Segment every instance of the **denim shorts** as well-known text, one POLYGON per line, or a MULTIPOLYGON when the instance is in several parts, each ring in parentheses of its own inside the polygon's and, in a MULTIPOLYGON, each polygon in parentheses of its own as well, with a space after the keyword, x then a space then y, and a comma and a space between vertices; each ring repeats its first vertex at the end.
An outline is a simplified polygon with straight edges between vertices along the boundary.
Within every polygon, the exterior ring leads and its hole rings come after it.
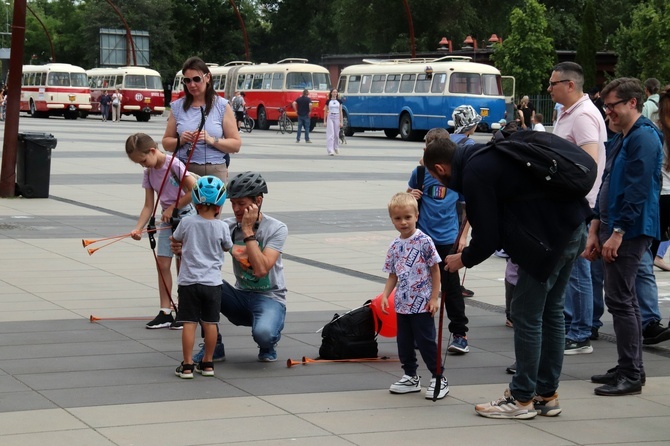
MULTIPOLYGON (((170 238, 173 232, 169 229, 164 229, 157 232, 157 256, 162 257, 172 257, 173 254, 170 248, 170 238)), ((195 208, 190 204, 180 210, 179 216, 182 218, 186 216, 195 214, 196 212, 195 208)), ((171 228, 171 224, 162 222, 157 225, 157 229, 167 228, 171 228)))

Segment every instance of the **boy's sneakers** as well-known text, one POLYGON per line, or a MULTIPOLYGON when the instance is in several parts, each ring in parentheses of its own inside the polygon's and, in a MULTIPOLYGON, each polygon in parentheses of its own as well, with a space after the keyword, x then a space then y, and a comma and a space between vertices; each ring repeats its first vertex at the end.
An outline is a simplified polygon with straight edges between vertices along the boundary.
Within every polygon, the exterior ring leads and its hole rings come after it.
MULTIPOLYGON (((449 392, 449 387, 447 379, 444 377, 442 377, 441 380, 440 390, 438 394, 436 399, 443 399, 449 392)), ((435 390, 436 382, 436 378, 432 378, 428 387, 425 393, 425 398, 432 400, 435 390)))
POLYGON ((261 348, 259 349, 258 360, 261 362, 275 362, 277 359, 277 354, 275 349, 273 348, 261 348))
POLYGON ((552 417, 556 416, 560 414, 562 410, 560 407, 558 400, 558 394, 554 393, 553 397, 545 398, 537 394, 533 399, 534 408, 539 415, 543 416, 552 417))
POLYGON ((193 377, 194 364, 185 364, 182 362, 177 368, 175 371, 175 375, 183 379, 192 379, 193 377))
POLYGON ((522 403, 515 400, 511 394, 509 389, 505 389, 503 397, 497 400, 487 403, 475 405, 475 411, 480 415, 489 418, 525 419, 529 419, 534 418, 537 414, 532 400, 526 403, 522 403))
POLYGON ((565 346, 564 355, 589 354, 593 352, 593 348, 588 338, 584 341, 579 342, 571 340, 566 338, 566 342, 565 346))
MULTIPOLYGON (((214 350, 213 358, 213 362, 219 362, 225 360, 225 349, 223 343, 217 343, 214 350)), ((194 355, 192 359, 197 364, 203 361, 205 350, 204 343, 200 343, 198 347, 201 347, 200 351, 194 355)))
POLYGON ((453 335, 453 340, 449 346, 447 350, 452 353, 459 354, 464 354, 469 352, 468 342, 466 336, 456 334, 453 335))
MULTIPOLYGON (((391 385, 389 389, 390 393, 397 394, 402 394, 415 392, 419 392, 421 389, 420 376, 415 376, 403 375, 400 380, 391 385)), ((432 399, 432 392, 431 397, 432 399)))
POLYGON ((146 324, 146 329, 156 329, 165 328, 169 327, 175 322, 172 314, 167 314, 162 311, 159 311, 158 315, 151 321, 146 324))

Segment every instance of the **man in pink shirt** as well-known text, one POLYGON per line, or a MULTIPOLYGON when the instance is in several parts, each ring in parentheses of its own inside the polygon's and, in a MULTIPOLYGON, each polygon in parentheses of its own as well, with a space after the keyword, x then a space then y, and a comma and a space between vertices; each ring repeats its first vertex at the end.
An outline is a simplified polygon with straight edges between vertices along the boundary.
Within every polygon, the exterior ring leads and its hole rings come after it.
MULTIPOLYGON (((554 101, 563 105, 563 109, 559 112, 553 133, 575 143, 592 156, 598 165, 598 176, 592 189, 586 197, 590 206, 594 208, 606 160, 605 145, 607 135, 606 126, 601 114, 589 97, 583 90, 584 78, 581 66, 572 62, 562 62, 554 67, 547 89, 554 101)), ((592 353, 593 349, 590 342, 593 322, 594 296, 591 275, 591 264, 586 258, 578 257, 574 264, 566 291, 564 309, 566 329, 565 355, 592 353)))

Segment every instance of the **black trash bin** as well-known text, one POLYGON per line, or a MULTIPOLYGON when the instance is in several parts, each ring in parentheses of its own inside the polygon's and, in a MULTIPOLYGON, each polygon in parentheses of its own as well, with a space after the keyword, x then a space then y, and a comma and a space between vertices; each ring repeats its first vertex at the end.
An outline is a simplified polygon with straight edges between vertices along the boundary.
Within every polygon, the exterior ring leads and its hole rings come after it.
POLYGON ((18 133, 17 168, 17 195, 21 195, 27 198, 48 198, 49 194, 51 155, 51 151, 57 146, 57 140, 52 134, 35 132, 18 133))

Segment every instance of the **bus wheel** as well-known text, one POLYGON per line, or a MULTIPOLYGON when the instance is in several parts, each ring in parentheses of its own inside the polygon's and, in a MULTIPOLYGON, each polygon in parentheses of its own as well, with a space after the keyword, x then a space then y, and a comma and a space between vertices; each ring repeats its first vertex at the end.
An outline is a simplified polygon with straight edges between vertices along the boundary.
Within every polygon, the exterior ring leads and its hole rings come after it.
POLYGON ((397 129, 385 129, 384 132, 387 138, 392 139, 396 138, 399 132, 397 129))
POLYGON ((315 119, 311 119, 310 122, 309 131, 312 132, 316 126, 317 122, 317 120, 315 119))
POLYGON ((31 100, 29 106, 29 112, 30 116, 35 117, 36 117, 36 108, 34 103, 35 102, 31 100))
POLYGON ((86 119, 88 115, 88 112, 84 111, 79 111, 79 117, 82 119, 86 119))
POLYGON ((137 121, 140 122, 148 122, 150 119, 150 114, 148 113, 139 113, 135 115, 137 121))
POLYGON ((343 123, 344 135, 347 137, 351 137, 355 134, 352 128, 349 124, 348 116, 345 112, 345 114, 343 118, 343 123))
POLYGON ((480 122, 477 127, 477 131, 485 133, 490 133, 491 131, 490 126, 485 122, 480 122))
POLYGON ((256 123, 257 121, 257 128, 261 130, 268 130, 269 128, 269 123, 267 119, 266 111, 264 107, 259 107, 258 109, 257 118, 256 123))
POLYGON ((401 117, 398 131, 402 140, 407 141, 416 141, 418 137, 417 132, 412 129, 412 121, 409 113, 404 113, 401 117))

